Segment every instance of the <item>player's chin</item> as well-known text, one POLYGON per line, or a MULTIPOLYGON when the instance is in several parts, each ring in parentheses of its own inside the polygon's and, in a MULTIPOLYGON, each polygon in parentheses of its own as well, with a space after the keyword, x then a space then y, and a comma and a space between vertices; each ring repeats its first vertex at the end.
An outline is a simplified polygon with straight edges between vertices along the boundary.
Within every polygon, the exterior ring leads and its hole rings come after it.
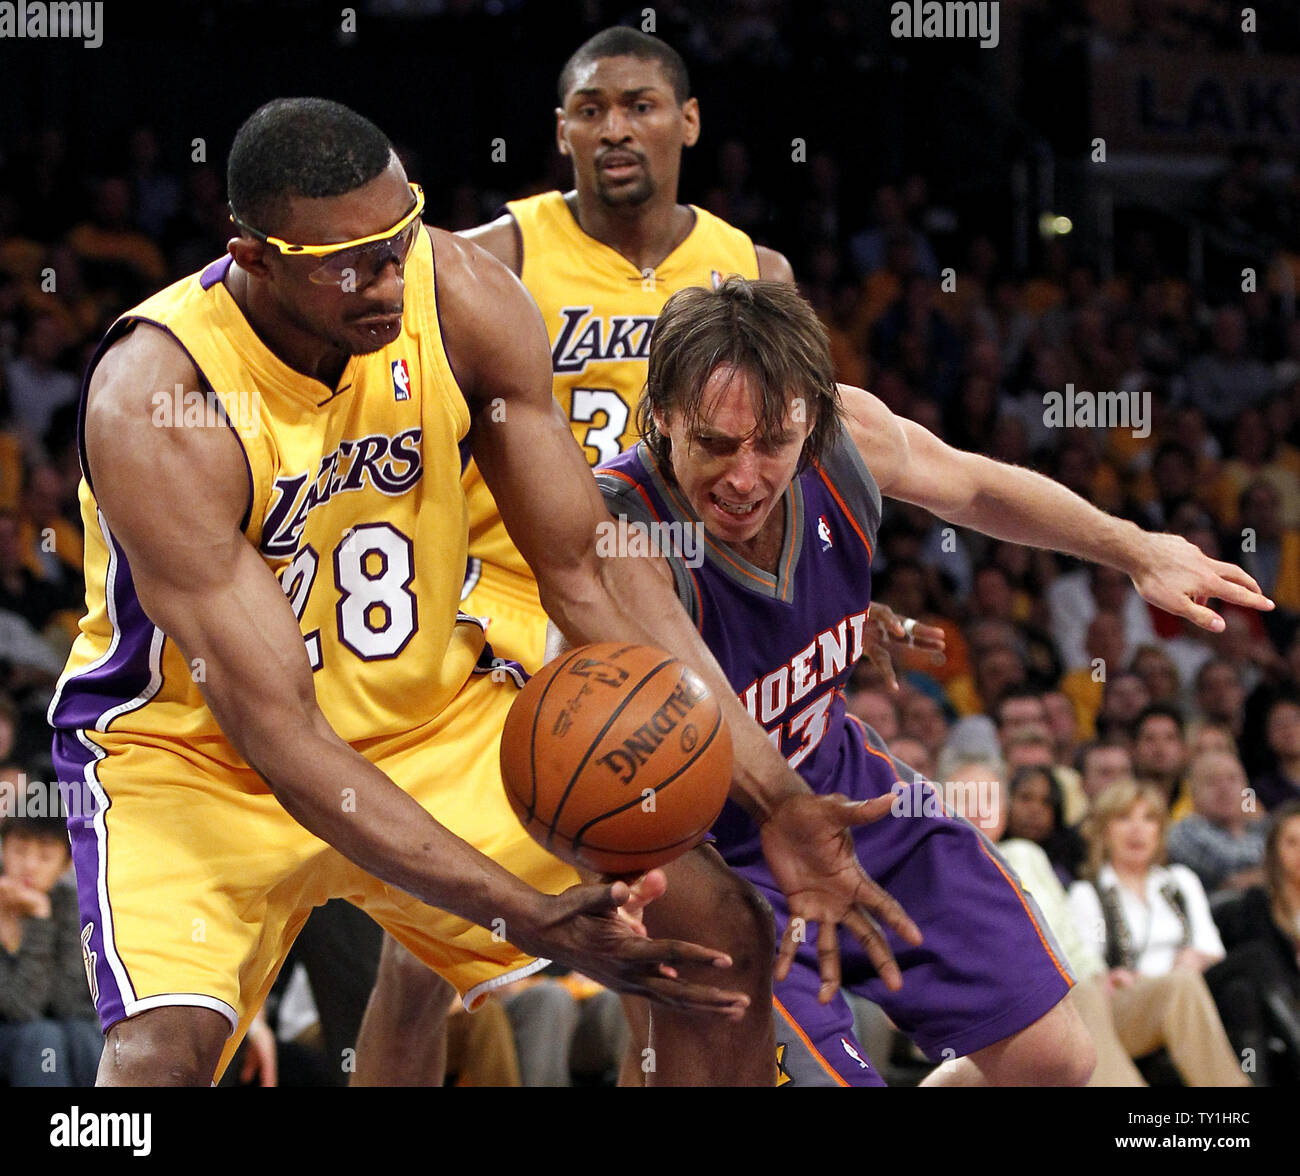
POLYGON ((390 318, 361 320, 346 325, 347 349, 351 355, 365 355, 381 350, 397 339, 401 332, 401 315, 390 318))

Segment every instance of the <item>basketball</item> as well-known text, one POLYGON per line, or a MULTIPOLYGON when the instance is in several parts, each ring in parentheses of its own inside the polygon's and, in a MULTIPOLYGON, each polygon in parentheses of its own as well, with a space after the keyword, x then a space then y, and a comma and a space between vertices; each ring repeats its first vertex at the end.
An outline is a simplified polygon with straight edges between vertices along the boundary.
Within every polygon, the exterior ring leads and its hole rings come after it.
POLYGON ((549 663, 521 691, 504 724, 500 752, 502 775, 509 801, 526 830, 545 848, 573 864, 613 876, 629 877, 666 863, 698 844, 716 819, 729 790, 733 759, 731 738, 714 695, 696 673, 663 650, 607 642, 574 649, 549 663))

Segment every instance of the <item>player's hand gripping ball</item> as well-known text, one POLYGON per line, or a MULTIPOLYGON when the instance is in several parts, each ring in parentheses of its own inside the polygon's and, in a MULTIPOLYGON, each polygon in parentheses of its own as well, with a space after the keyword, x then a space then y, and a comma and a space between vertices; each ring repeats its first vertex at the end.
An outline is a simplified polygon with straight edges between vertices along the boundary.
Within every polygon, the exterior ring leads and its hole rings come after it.
POLYGON ((619 877, 631 877, 668 862, 701 842, 717 817, 729 790, 733 759, 730 734, 715 697, 698 675, 666 652, 643 646, 604 643, 573 649, 542 668, 519 694, 504 724, 500 752, 502 776, 511 806, 529 833, 545 848, 575 865, 619 877))

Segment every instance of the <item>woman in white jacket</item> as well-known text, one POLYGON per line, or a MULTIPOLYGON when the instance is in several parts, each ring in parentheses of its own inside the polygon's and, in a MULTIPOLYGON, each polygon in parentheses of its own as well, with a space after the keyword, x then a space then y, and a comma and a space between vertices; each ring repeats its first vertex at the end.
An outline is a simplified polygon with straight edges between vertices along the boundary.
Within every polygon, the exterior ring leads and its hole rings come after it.
POLYGON ((1241 1086, 1251 1084, 1230 1045, 1202 974, 1207 967, 1223 958, 1224 950, 1201 882, 1186 866, 1163 866, 1168 811, 1158 789, 1128 781, 1112 785, 1097 798, 1083 829, 1089 846, 1089 880, 1076 882, 1069 890, 1069 902, 1077 926, 1105 960, 1116 1029, 1131 1057, 1142 1057, 1164 1045, 1187 1086, 1241 1086))

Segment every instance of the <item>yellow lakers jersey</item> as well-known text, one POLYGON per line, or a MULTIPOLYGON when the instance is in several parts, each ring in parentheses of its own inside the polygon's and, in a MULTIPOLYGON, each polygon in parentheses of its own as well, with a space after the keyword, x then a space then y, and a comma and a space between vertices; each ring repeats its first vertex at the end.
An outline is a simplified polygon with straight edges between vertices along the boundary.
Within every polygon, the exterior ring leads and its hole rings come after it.
MULTIPOLYGON (((466 561, 467 526, 459 445, 469 428, 469 410, 449 366, 439 326, 431 240, 422 232, 407 261, 402 334, 381 351, 352 357, 335 390, 292 370, 261 343, 223 283, 229 257, 169 287, 125 314, 108 334, 98 354, 138 321, 161 325, 187 351, 201 374, 201 388, 154 396, 155 423, 233 428, 242 444, 250 472, 250 504, 243 532, 278 578, 300 623, 322 711, 336 732, 351 743, 412 731, 435 717, 471 675, 484 643, 482 628, 456 609, 466 561)), ((50 710, 51 723, 61 730, 120 732, 180 742, 197 753, 238 762, 198 691, 204 675, 144 613, 134 591, 131 569, 85 479, 79 494, 86 539, 87 610, 50 710)))
MULTIPOLYGON (((554 191, 506 204, 519 229, 522 248, 521 278, 540 308, 551 344, 554 393, 591 465, 611 459, 637 441, 636 411, 645 378, 651 328, 668 297, 679 289, 711 284, 733 274, 757 279, 759 265, 751 238, 703 209, 691 206, 696 222, 684 241, 652 271, 640 272, 623 255, 582 231, 561 192, 554 191)), ((478 469, 471 463, 463 478, 469 507, 469 546, 471 556, 531 581, 529 567, 513 546, 478 469)))

